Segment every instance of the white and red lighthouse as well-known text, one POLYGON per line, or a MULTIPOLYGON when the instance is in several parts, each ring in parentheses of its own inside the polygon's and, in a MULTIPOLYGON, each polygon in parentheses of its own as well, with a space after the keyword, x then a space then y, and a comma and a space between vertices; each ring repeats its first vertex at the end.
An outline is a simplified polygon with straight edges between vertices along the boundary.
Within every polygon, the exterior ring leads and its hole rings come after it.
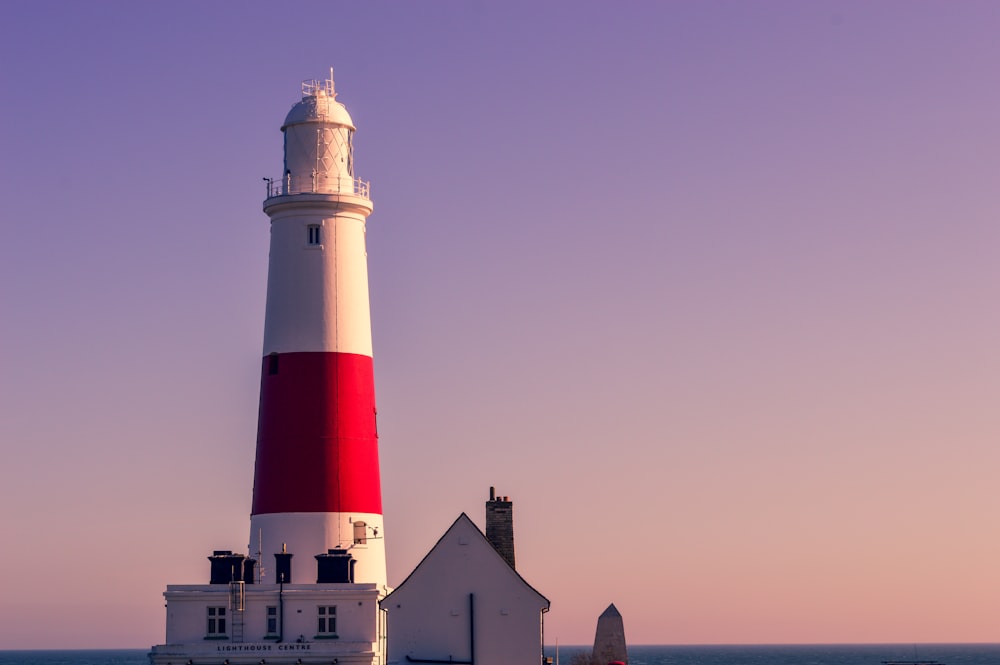
MULTIPOLYGON (((270 219, 270 245, 258 431, 249 552, 260 555, 262 563, 281 551, 293 554, 291 581, 306 581, 305 567, 314 568, 313 556, 344 549, 353 559, 353 581, 386 585, 386 580, 365 236, 367 216, 373 211, 368 184, 355 178, 353 155, 354 123, 344 106, 336 101, 331 70, 331 79, 303 83, 303 97, 289 112, 281 128, 284 134, 284 167, 281 179, 269 181, 264 210, 270 219)), ((279 582, 280 564, 269 570, 265 564, 261 582, 279 582)))
POLYGON ((284 137, 283 177, 268 181, 263 209, 270 219, 270 247, 255 474, 248 555, 230 550, 212 550, 208 583, 166 586, 166 643, 154 646, 149 658, 154 665, 244 663, 340 663, 344 665, 384 665, 386 649, 385 620, 377 602, 390 591, 387 586, 376 424, 365 240, 365 223, 372 210, 368 184, 355 178, 352 142, 355 127, 345 107, 336 101, 331 71, 330 80, 304 82, 301 100, 293 106, 281 127, 284 137))
POLYGON ((336 101, 331 70, 330 80, 304 82, 303 94, 284 120, 284 167, 282 177, 268 181, 263 209, 270 219, 270 246, 256 461, 248 553, 213 549, 206 583, 167 585, 165 643, 153 646, 149 656, 152 665, 209 665, 294 664, 386 665, 388 654, 396 652, 396 663, 534 662, 541 652, 541 616, 549 604, 514 571, 510 502, 490 499, 485 536, 463 514, 409 578, 403 595, 384 608, 390 590, 387 586, 374 389, 365 234, 366 221, 372 210, 369 185, 355 178, 352 141, 355 128, 346 108, 336 101), (387 637, 390 618, 398 635, 393 646, 387 637))

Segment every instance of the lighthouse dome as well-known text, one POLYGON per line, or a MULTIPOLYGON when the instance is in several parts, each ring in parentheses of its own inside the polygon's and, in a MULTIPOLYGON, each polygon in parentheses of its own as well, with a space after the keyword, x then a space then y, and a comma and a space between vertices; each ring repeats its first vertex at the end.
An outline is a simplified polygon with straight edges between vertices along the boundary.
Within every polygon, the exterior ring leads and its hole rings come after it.
POLYGON ((294 105, 287 115, 281 129, 283 130, 288 126, 306 123, 326 123, 344 126, 352 130, 356 129, 350 116, 344 105, 335 100, 335 95, 324 86, 316 86, 305 94, 300 102, 294 105))

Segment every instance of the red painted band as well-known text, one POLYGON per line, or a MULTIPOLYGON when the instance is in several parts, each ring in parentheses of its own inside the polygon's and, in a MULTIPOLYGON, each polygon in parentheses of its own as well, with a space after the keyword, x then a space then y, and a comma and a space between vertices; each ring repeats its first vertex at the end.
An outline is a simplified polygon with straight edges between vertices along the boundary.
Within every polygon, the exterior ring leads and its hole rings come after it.
POLYGON ((263 359, 252 514, 295 512, 360 512, 382 514, 381 505, 372 358, 364 355, 327 352, 302 352, 268 356, 263 359))

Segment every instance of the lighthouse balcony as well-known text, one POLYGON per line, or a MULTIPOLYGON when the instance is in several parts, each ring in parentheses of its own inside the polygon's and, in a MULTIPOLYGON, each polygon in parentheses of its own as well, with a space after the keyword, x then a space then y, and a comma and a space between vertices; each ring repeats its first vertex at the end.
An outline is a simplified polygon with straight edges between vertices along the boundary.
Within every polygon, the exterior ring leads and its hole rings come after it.
POLYGON ((265 178, 267 199, 283 196, 305 194, 346 195, 359 197, 366 200, 370 200, 370 182, 348 176, 338 175, 329 175, 325 173, 313 173, 306 176, 298 176, 291 174, 279 179, 265 178))

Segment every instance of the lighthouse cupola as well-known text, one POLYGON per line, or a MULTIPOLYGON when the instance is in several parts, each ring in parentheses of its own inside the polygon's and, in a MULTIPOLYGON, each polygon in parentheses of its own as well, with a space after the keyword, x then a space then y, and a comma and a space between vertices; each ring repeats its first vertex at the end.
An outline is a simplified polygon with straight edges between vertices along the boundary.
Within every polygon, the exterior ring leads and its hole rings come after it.
POLYGON ((332 69, 328 80, 323 81, 313 80, 302 82, 302 100, 294 105, 286 117, 281 129, 284 134, 284 194, 307 193, 352 193, 356 190, 353 157, 353 137, 355 126, 345 106, 336 100, 332 69))

